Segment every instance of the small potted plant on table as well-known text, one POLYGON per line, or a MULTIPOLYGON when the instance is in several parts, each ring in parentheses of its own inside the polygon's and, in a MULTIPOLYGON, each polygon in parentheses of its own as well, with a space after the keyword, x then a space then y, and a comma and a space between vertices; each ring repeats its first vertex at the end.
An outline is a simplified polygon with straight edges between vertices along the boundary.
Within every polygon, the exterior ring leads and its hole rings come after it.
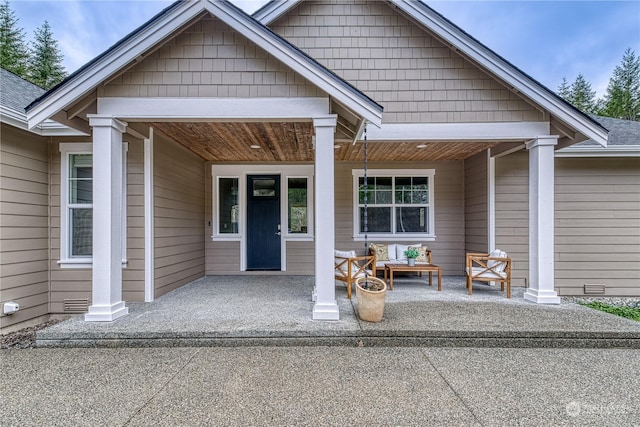
POLYGON ((356 280, 356 294, 358 314, 362 320, 370 322, 380 322, 383 316, 387 285, 382 279, 370 276, 362 277, 356 280))
POLYGON ((411 266, 415 266, 415 261, 419 254, 418 250, 414 248, 410 248, 404 252, 407 258, 408 265, 411 266))

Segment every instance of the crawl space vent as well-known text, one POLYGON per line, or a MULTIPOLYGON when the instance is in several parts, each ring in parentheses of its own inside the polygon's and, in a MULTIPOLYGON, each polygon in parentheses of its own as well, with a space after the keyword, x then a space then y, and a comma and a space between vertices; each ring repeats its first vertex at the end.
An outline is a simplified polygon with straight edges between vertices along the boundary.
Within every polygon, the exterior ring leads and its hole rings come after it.
POLYGON ((88 311, 88 307, 89 303, 88 299, 64 299, 64 306, 63 310, 67 313, 83 313, 88 311))
POLYGON ((603 284, 585 284, 584 287, 584 294, 605 294, 605 287, 607 287, 603 284))

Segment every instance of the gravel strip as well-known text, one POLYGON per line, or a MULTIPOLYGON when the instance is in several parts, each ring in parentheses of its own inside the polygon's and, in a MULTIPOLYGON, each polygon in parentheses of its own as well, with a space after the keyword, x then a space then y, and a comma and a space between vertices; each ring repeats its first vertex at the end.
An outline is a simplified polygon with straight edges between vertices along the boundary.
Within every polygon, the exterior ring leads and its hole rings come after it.
POLYGON ((58 319, 55 319, 42 323, 10 333, 4 335, 0 335, 0 349, 17 349, 34 348, 35 346, 36 331, 37 331, 56 324, 63 320, 58 319))

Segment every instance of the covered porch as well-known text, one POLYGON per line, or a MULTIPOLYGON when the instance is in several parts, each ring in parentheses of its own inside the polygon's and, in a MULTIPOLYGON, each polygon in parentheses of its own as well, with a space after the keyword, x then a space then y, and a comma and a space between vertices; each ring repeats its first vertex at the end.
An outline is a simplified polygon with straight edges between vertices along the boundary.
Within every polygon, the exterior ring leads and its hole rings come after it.
POLYGON ((345 287, 339 284, 335 288, 341 315, 341 322, 314 322, 309 314, 314 303, 310 297, 314 282, 312 276, 207 276, 181 287, 149 303, 128 303, 130 314, 112 322, 85 322, 80 315, 37 333, 38 347, 139 347, 162 346, 306 346, 402 346, 507 347, 640 347, 640 324, 568 302, 552 306, 527 303, 522 297, 524 289, 516 288, 512 299, 504 299, 504 294, 494 287, 480 285, 475 287, 473 296, 467 295, 464 278, 460 276, 444 276, 442 293, 437 291, 437 286, 427 287, 423 279, 409 276, 397 279, 394 290, 388 292, 383 321, 379 323, 362 322, 357 317, 357 299, 347 300, 345 287))

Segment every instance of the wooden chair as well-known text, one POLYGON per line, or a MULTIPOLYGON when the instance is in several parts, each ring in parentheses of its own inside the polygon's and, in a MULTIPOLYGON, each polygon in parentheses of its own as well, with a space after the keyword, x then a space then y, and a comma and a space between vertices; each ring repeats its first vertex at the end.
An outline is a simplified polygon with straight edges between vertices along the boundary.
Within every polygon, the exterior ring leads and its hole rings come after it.
POLYGON ((502 291, 504 291, 505 283, 507 288, 506 295, 507 299, 511 297, 511 260, 506 253, 498 249, 488 253, 466 253, 466 284, 468 291, 468 295, 472 294, 472 281, 496 282, 500 282, 502 291))
POLYGON ((373 276, 373 268, 375 268, 375 256, 356 256, 355 251, 335 251, 335 279, 344 282, 347 287, 347 295, 348 299, 351 299, 352 291, 352 285, 358 278, 368 276, 373 276))

